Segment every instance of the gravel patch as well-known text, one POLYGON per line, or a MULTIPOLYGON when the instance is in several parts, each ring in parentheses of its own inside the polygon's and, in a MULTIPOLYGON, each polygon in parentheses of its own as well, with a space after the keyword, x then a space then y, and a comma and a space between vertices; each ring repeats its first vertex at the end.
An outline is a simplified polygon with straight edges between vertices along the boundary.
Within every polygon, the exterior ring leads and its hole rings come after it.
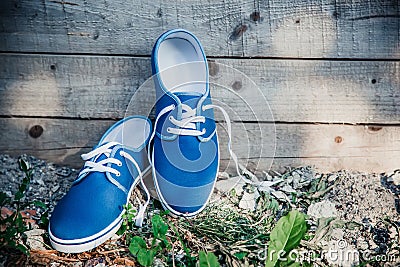
MULTIPOLYGON (((302 243, 302 249, 310 250, 332 249, 339 245, 338 241, 343 241, 345 245, 344 252, 357 250, 363 256, 383 255, 392 257, 385 262, 362 261, 360 257, 345 261, 333 261, 325 258, 321 261, 333 266, 354 266, 362 262, 368 266, 396 266, 400 261, 400 248, 399 243, 400 237, 400 170, 387 174, 371 174, 358 172, 342 171, 331 173, 321 173, 310 167, 305 167, 294 169, 286 169, 284 173, 270 172, 264 172, 264 177, 256 177, 251 173, 247 171, 246 176, 253 181, 257 181, 257 187, 250 187, 227 173, 220 173, 213 199, 218 201, 221 197, 220 193, 234 188, 238 199, 232 207, 237 212, 250 215, 257 210, 262 195, 269 194, 280 204, 274 222, 290 207, 295 208, 309 215, 308 223, 310 227, 309 232, 313 238, 302 243)), ((52 209, 58 201, 69 189, 79 170, 68 168, 43 161, 27 155, 19 156, 31 164, 34 169, 34 173, 26 197, 26 201, 40 200, 48 205, 52 209)), ((0 190, 11 196, 17 191, 18 187, 24 176, 18 165, 18 158, 0 154, 0 190)), ((27 234, 34 237, 44 233, 37 230, 27 234)), ((6 259, 0 255, 0 267, 6 259)), ((79 262, 82 266, 86 262, 79 262)), ((327 266, 323 264, 316 266, 327 266)))
POLYGON ((79 171, 71 168, 56 165, 52 163, 48 163, 32 156, 25 155, 15 158, 8 155, 4 155, 0 154, 0 191, 5 192, 8 196, 12 196, 18 189, 18 187, 24 177, 24 173, 19 169, 18 159, 21 158, 32 165, 34 171, 30 185, 25 197, 28 202, 35 200, 41 201, 48 205, 52 209, 57 202, 59 200, 66 194, 79 171))
POLYGON ((340 212, 340 219, 347 221, 354 221, 360 223, 368 222, 374 224, 387 217, 395 221, 399 221, 400 217, 395 204, 398 198, 396 195, 394 195, 388 187, 392 183, 383 184, 382 182, 388 177, 384 174, 370 174, 355 172, 338 172, 338 181, 335 186, 325 197, 337 203, 336 207, 340 212))

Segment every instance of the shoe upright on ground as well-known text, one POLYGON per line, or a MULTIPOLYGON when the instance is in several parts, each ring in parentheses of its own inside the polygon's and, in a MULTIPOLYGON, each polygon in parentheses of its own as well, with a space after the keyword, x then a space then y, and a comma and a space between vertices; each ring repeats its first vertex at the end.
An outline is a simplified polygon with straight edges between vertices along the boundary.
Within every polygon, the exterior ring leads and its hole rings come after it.
POLYGON ((151 137, 154 141, 152 156, 153 170, 153 177, 157 193, 163 206, 175 215, 188 217, 196 215, 204 209, 212 193, 216 180, 219 163, 219 151, 213 107, 211 101, 208 77, 208 67, 204 51, 198 39, 191 33, 182 29, 175 29, 162 34, 156 42, 153 49, 151 62, 156 90, 156 119, 154 133, 151 137))
MULTIPOLYGON (((151 169, 147 157, 146 147, 152 130, 151 123, 146 117, 131 116, 124 119, 113 125, 103 136, 98 144, 91 152, 81 155, 86 162, 69 191, 57 204, 51 216, 49 226, 49 235, 52 246, 59 251, 69 253, 77 253, 89 250, 101 244, 117 232, 122 222, 123 208, 128 202, 132 191, 139 181, 142 181, 142 175, 151 169)), ((139 214, 137 223, 141 224, 141 219, 139 214)))

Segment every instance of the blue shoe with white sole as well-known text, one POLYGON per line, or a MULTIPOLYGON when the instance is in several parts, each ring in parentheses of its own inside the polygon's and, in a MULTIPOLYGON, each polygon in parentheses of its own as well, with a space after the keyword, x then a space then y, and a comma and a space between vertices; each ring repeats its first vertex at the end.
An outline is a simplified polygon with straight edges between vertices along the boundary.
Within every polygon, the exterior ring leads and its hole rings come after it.
POLYGON ((208 78, 208 67, 204 51, 198 39, 190 32, 180 29, 175 29, 162 34, 156 42, 152 54, 152 67, 157 99, 156 108, 156 120, 153 134, 151 138, 154 142, 151 162, 153 166, 153 177, 156 190, 162 205, 174 215, 190 217, 196 215, 204 209, 213 191, 219 166, 219 149, 213 107, 211 101, 208 78))
MULTIPOLYGON (((59 201, 51 215, 49 226, 49 233, 51 244, 56 250, 67 253, 78 253, 92 249, 103 243, 117 232, 123 220, 124 207, 128 202, 132 191, 139 182, 143 182, 142 176, 151 169, 148 160, 146 148, 152 129, 151 123, 146 117, 132 116, 124 119, 113 125, 103 136, 98 144, 91 152, 81 155, 86 162, 68 193, 59 201)), ((141 225, 144 213, 144 207, 149 203, 147 202, 142 208, 137 216, 137 225, 141 225)))

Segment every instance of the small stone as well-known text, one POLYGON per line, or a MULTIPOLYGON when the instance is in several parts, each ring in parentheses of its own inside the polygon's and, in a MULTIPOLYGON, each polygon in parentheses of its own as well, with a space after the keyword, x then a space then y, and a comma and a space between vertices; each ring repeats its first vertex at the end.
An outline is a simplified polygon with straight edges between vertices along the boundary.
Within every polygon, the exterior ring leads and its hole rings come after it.
POLYGON ((298 180, 298 182, 301 178, 300 174, 297 172, 293 172, 292 175, 293 179, 298 180))
POLYGON ((268 181, 272 181, 273 179, 273 177, 272 176, 267 173, 269 172, 264 171, 263 172, 265 176, 265 180, 268 181))
POLYGON ((358 239, 357 241, 358 249, 363 250, 367 250, 369 246, 367 241, 363 239, 359 238, 358 239))
POLYGON ((104 267, 106 266, 105 261, 105 259, 101 257, 98 257, 90 259, 87 261, 86 262, 84 266, 87 267, 104 267))
POLYGON ((337 180, 338 176, 334 174, 331 175, 330 174, 327 180, 329 182, 333 182, 337 180))
POLYGON ((27 235, 27 240, 26 242, 30 249, 33 250, 46 250, 46 248, 44 245, 44 241, 42 236, 46 231, 47 230, 39 229, 35 229, 27 231, 25 233, 26 237, 27 235))
POLYGON ((286 183, 288 184, 292 184, 293 182, 293 178, 294 177, 290 176, 286 178, 286 183))
POLYGON ((245 184, 245 183, 240 176, 236 176, 238 177, 233 177, 225 180, 221 180, 217 181, 215 186, 217 190, 224 193, 228 193, 233 189, 234 189, 237 195, 241 195, 243 191, 243 187, 245 184))
POLYGON ((221 179, 229 179, 229 177, 230 177, 228 173, 224 172, 218 172, 218 178, 221 179))
POLYGON ((296 193, 297 191, 293 189, 290 185, 286 185, 284 186, 278 189, 280 189, 280 190, 285 192, 288 193, 296 193))
POLYGON ((71 175, 71 170, 65 167, 62 168, 57 170, 56 171, 55 173, 60 176, 65 177, 67 177, 71 175))
POLYGON ((377 244, 372 240, 367 241, 369 242, 369 246, 371 250, 374 250, 378 248, 377 244))
POLYGON ((396 173, 391 176, 391 177, 393 180, 394 185, 398 186, 399 184, 400 186, 400 172, 396 172, 396 173))
POLYGON ((331 202, 327 200, 323 200, 323 201, 316 203, 310 205, 307 212, 308 215, 317 219, 321 218, 336 217, 338 216, 338 212, 335 207, 335 205, 331 202))
POLYGON ((272 195, 277 199, 284 202, 290 202, 290 201, 286 194, 280 191, 271 191, 271 195, 272 195))
POLYGON ((164 264, 160 259, 156 258, 155 260, 154 258, 153 267, 164 267, 165 265, 164 264))
POLYGON ((279 180, 271 181, 266 181, 260 182, 257 188, 260 192, 270 192, 275 190, 271 187, 274 185, 278 184, 284 180, 281 179, 277 179, 279 180))
POLYGON ((246 192, 244 193, 242 198, 240 202, 239 201, 239 206, 240 208, 248 210, 253 211, 256 209, 256 202, 259 196, 259 194, 257 190, 255 190, 254 193, 250 193, 246 192))
POLYGON ((60 186, 58 185, 57 185, 53 187, 52 186, 51 190, 53 193, 57 192, 59 190, 60 186))
POLYGON ((336 228, 332 230, 331 237, 332 238, 336 240, 339 240, 343 239, 344 235, 344 234, 343 230, 339 228, 336 228))
POLYGON ((396 239, 398 235, 396 230, 392 228, 389 230, 389 235, 391 239, 395 240, 396 239))

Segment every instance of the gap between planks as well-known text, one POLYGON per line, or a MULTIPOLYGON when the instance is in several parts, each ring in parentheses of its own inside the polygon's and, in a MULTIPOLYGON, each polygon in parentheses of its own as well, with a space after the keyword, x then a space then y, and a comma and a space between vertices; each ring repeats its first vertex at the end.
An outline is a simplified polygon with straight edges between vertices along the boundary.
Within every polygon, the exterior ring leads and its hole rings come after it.
MULTIPOLYGON (((233 133, 232 139, 233 149, 243 163, 255 169, 266 168, 274 162, 286 162, 292 166, 307 164, 315 165, 322 170, 354 169, 377 172, 394 170, 399 167, 397 160, 400 156, 400 127, 392 126, 373 127, 344 125, 311 125, 281 124, 277 125, 263 124, 246 124, 234 123, 232 127, 233 133)), ((71 165, 77 168, 80 163, 79 154, 87 152, 94 146, 108 127, 114 123, 112 120, 108 121, 44 119, 14 118, 0 118, 0 126, 3 130, 0 142, 0 152, 15 155, 22 153, 27 153, 61 164, 71 165), (34 135, 38 131, 32 131, 32 128, 41 128, 40 134, 34 135)), ((230 158, 226 148, 227 142, 227 137, 224 124, 218 124, 221 156, 221 160, 228 162, 230 158)))

